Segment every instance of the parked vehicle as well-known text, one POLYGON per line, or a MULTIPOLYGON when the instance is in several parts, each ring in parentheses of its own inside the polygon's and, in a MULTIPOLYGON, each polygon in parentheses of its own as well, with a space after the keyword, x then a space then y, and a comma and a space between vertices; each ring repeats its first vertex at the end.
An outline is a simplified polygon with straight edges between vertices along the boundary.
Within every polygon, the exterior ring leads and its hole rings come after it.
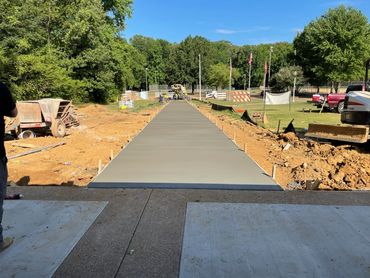
POLYGON ((347 88, 347 94, 344 94, 345 98, 343 110, 341 114, 341 122, 346 125, 339 125, 317 124, 310 123, 306 136, 316 138, 330 140, 358 143, 363 143, 370 142, 370 85, 369 81, 370 59, 366 62, 365 83, 359 87, 355 87, 347 88), (361 89, 359 90, 352 91, 353 89, 361 89))
POLYGON ((323 105, 325 110, 326 109, 332 111, 336 111, 341 114, 344 108, 344 103, 346 94, 342 93, 331 93, 333 94, 329 94, 326 96, 316 94, 312 96, 312 101, 313 105, 321 109, 323 105))
POLYGON ((321 109, 323 105, 325 109, 332 111, 335 111, 339 113, 342 113, 344 108, 345 99, 348 92, 358 91, 362 91, 363 84, 350 84, 347 88, 345 92, 346 93, 332 93, 325 96, 318 94, 313 95, 311 100, 314 106, 316 106, 321 109))
POLYGON ((355 91, 362 91, 363 89, 363 84, 350 84, 347 88, 345 93, 347 94, 348 92, 355 91))

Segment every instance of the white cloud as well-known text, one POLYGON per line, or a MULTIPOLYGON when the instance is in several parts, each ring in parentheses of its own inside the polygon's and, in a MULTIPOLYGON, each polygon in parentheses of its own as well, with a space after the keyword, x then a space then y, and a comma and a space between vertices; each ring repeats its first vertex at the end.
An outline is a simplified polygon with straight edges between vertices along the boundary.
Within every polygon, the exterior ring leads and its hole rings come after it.
POLYGON ((263 26, 256 26, 256 27, 249 29, 242 30, 224 29, 216 29, 214 32, 221 34, 228 35, 236 34, 241 33, 251 33, 261 31, 266 31, 271 29, 271 27, 263 26))
POLYGON ((215 32, 221 34, 227 34, 227 35, 231 34, 240 33, 240 31, 227 29, 216 29, 215 32))
POLYGON ((295 33, 299 33, 303 32, 303 28, 292 28, 291 31, 295 33))

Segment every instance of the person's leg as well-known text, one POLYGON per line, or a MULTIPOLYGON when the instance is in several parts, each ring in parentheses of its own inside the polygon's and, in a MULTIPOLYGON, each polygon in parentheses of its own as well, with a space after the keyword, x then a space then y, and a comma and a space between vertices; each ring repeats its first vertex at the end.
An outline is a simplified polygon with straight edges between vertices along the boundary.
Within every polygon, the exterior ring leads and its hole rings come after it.
POLYGON ((2 226, 3 212, 3 205, 4 199, 6 195, 6 191, 7 181, 8 175, 6 162, 6 158, 0 158, 0 243, 4 242, 3 241, 3 230, 2 226))

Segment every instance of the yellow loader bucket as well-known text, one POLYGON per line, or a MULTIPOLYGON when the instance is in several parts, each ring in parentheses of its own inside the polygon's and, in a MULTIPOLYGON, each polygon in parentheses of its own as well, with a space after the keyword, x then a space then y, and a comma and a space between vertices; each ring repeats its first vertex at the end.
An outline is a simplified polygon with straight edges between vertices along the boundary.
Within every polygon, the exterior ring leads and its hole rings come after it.
POLYGON ((369 126, 351 125, 336 125, 314 124, 309 124, 309 128, 305 135, 307 137, 332 140, 349 142, 354 143, 366 143, 369 139, 369 126))

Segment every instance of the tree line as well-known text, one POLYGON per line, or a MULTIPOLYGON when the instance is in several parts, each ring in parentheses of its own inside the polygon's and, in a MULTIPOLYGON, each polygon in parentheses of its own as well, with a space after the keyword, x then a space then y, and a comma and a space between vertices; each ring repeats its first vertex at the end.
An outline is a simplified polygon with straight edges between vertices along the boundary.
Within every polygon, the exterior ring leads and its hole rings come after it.
POLYGON ((370 29, 368 19, 357 9, 342 6, 333 9, 329 9, 327 13, 308 24, 292 43, 284 42, 268 44, 236 46, 227 41, 212 42, 201 36, 189 36, 179 43, 171 43, 162 39, 156 39, 137 35, 127 41, 118 34, 125 28, 125 20, 132 15, 132 0, 0 0, 1 9, 0 14, 0 80, 9 85, 17 99, 35 99, 45 97, 60 97, 83 102, 109 102, 126 89, 145 90, 147 84, 185 84, 195 88, 198 82, 199 54, 202 62, 202 83, 216 88, 225 87, 229 85, 229 64, 231 59, 233 69, 232 78, 233 87, 240 89, 248 87, 249 57, 253 53, 251 80, 251 87, 261 86, 264 78, 264 64, 270 62, 271 53, 271 76, 270 85, 283 90, 291 85, 293 72, 301 83, 307 81, 317 86, 331 82, 337 84, 341 81, 361 79, 363 74, 363 64, 370 55, 370 29))
POLYGON ((233 70, 233 86, 239 88, 245 88, 248 84, 249 58, 251 51, 253 54, 253 59, 251 75, 251 86, 260 86, 263 78, 264 70, 264 63, 269 62, 270 50, 272 46, 271 65, 271 73, 277 72, 279 68, 294 64, 293 49, 293 45, 286 42, 271 44, 236 46, 227 41, 222 41, 212 42, 201 36, 189 36, 181 42, 177 44, 172 44, 161 39, 155 39, 137 35, 132 38, 130 42, 145 58, 145 65, 143 65, 147 70, 149 83, 173 84, 177 83, 186 84, 195 88, 198 82, 199 76, 199 54, 201 59, 202 73, 202 82, 208 86, 221 87, 225 87, 229 82, 229 65, 231 60, 233 70))

